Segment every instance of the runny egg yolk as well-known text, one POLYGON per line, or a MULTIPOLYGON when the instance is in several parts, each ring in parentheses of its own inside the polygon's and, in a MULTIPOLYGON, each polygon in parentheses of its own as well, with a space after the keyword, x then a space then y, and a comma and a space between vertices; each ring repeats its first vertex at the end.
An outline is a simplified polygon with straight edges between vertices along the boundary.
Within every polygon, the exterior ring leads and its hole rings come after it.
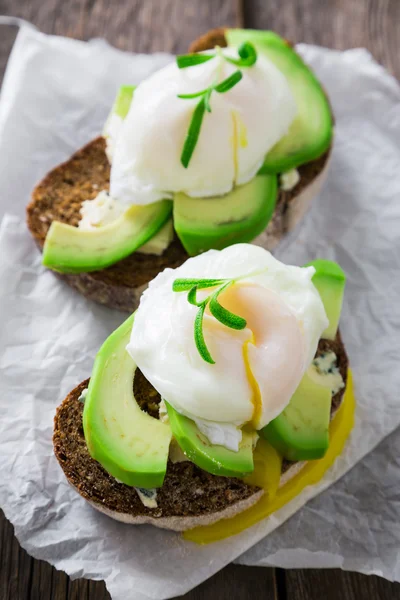
POLYGON ((245 124, 237 111, 233 110, 231 111, 232 125, 232 135, 230 141, 232 147, 233 157, 234 174, 235 182, 238 177, 239 171, 239 149, 242 148, 242 149, 247 148, 248 144, 247 129, 245 124))
POLYGON ((231 114, 232 122, 232 133, 231 142, 233 154, 234 178, 236 182, 238 172, 238 126, 236 112, 232 110, 231 114))
POLYGON ((262 406, 262 400, 261 395, 260 388, 252 370, 249 359, 249 344, 255 345, 255 337, 253 332, 252 337, 247 341, 243 345, 243 356, 247 378, 252 391, 252 396, 251 400, 253 405, 253 413, 251 421, 251 424, 255 429, 261 418, 262 406))
POLYGON ((242 282, 231 286, 220 295, 220 302, 228 310, 246 319, 249 336, 243 344, 243 358, 245 371, 251 394, 250 399, 253 406, 252 416, 249 422, 256 429, 260 429, 279 414, 285 408, 303 376, 306 360, 306 347, 303 330, 301 324, 277 293, 255 284, 242 282))

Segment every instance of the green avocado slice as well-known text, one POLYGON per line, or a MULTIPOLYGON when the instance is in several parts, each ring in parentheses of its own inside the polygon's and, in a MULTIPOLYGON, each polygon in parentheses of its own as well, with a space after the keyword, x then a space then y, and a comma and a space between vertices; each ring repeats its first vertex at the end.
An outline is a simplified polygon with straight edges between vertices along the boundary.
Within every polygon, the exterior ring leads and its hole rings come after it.
POLYGON ((314 382, 306 373, 286 409, 259 432, 260 436, 267 440, 272 445, 288 460, 293 461, 311 460, 321 458, 325 455, 329 445, 329 430, 331 403, 332 396, 330 388, 314 382))
POLYGON ((129 111, 130 106, 132 101, 134 91, 136 86, 124 85, 119 88, 111 113, 111 114, 115 114, 121 118, 125 119, 129 111))
POLYGON ((144 245, 140 247, 137 251, 143 254, 154 254, 160 256, 169 246, 172 242, 174 238, 173 220, 171 216, 165 223, 157 233, 147 241, 144 245))
POLYGON ((117 94, 110 112, 106 120, 103 130, 103 136, 108 139, 109 135, 109 126, 112 121, 113 117, 116 116, 123 120, 125 119, 129 111, 132 102, 134 91, 137 86, 122 85, 118 90, 117 94))
POLYGON ((149 488, 160 487, 163 483, 166 472, 170 441, 172 436, 170 427, 141 410, 133 395, 133 381, 136 365, 126 350, 130 337, 134 318, 133 314, 113 333, 109 336, 97 354, 85 402, 83 417, 83 425, 86 442, 91 456, 96 460, 115 478, 130 486, 149 488))
POLYGON ((334 340, 337 333, 342 307, 346 278, 345 273, 337 263, 329 260, 317 259, 304 266, 313 266, 316 271, 312 280, 320 295, 330 324, 321 336, 324 339, 334 340))
POLYGON ((127 209, 124 214, 111 224, 94 230, 84 231, 70 225, 56 221, 53 221, 47 234, 43 251, 43 265, 53 270, 65 273, 75 273, 95 271, 103 269, 126 257, 142 246, 153 236, 157 233, 169 217, 172 211, 172 203, 168 200, 163 200, 152 204, 143 206, 132 206, 127 209))
POLYGON ((277 195, 277 177, 273 175, 261 175, 256 177, 248 183, 235 188, 229 193, 224 196, 205 198, 198 198, 190 197, 183 193, 176 193, 174 197, 173 216, 175 229, 188 255, 193 256, 211 249, 221 249, 236 243, 250 242, 265 229, 273 214, 275 207, 277 195))
POLYGON ((177 412, 168 402, 165 402, 167 408, 169 420, 172 432, 180 447, 187 457, 200 468, 212 474, 217 475, 231 477, 242 477, 247 474, 251 473, 254 469, 253 456, 253 437, 251 433, 244 431, 242 433, 242 440, 240 444, 238 453, 218 445, 212 445, 206 437, 199 430, 193 420, 186 417, 177 412))
POLYGON ((287 42, 274 32, 266 31, 235 29, 227 29, 225 34, 228 44, 237 46, 246 41, 251 42, 259 52, 267 56, 286 77, 298 107, 298 114, 291 126, 288 133, 277 143, 267 155, 260 173, 279 173, 284 172, 316 159, 322 155, 331 145, 333 134, 333 124, 332 115, 329 103, 321 85, 313 73, 287 42))

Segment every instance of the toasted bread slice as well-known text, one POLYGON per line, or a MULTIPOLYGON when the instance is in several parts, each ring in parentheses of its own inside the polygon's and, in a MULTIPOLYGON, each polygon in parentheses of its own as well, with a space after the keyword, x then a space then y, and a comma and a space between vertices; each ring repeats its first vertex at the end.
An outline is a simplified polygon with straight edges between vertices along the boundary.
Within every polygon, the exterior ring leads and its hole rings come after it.
MULTIPOLYGON (((66 162, 53 169, 34 189, 31 202, 27 208, 27 220, 28 226, 39 248, 43 247, 46 235, 52 221, 57 220, 75 226, 79 223, 81 205, 86 200, 95 198, 100 190, 109 190, 110 166, 105 152, 106 144, 104 138, 98 137, 79 150, 66 162)), ((101 271, 73 275, 57 274, 73 287, 90 299, 113 308, 131 312, 137 307, 141 295, 150 280, 167 267, 175 268, 184 262, 188 257, 179 240, 175 239, 161 256, 144 254, 136 252, 108 268, 101 271)))
MULTIPOLYGON (((105 140, 100 137, 90 142, 67 161, 53 169, 34 189, 31 202, 27 209, 27 224, 38 246, 42 249, 48 229, 54 219, 76 226, 80 219, 79 211, 82 203, 86 200, 95 198, 100 190, 109 190, 110 166, 105 153, 105 140)), ((89 299, 129 313, 136 309, 141 295, 150 280, 167 267, 175 268, 184 262, 188 257, 177 237, 161 256, 136 253, 102 271, 69 275, 59 274, 61 278, 89 299)), ((321 188, 327 174, 330 150, 316 160, 299 167, 300 181, 291 191, 284 191, 280 188, 274 214, 266 230, 254 241, 269 250, 273 250, 284 236, 296 226, 306 213, 313 199, 321 188)), ((213 48, 216 44, 220 46, 226 46, 223 28, 211 31, 193 43, 190 50, 197 51, 213 48)))
POLYGON ((117 481, 103 469, 101 465, 90 457, 84 437, 82 423, 83 404, 79 400, 79 396, 88 384, 88 379, 75 388, 67 397, 58 409, 55 417, 53 442, 56 456, 70 484, 98 510, 120 521, 135 524, 150 523, 162 528, 180 531, 200 525, 210 524, 238 513, 258 501, 263 492, 258 488, 246 484, 238 479, 215 476, 205 472, 189 461, 173 463, 169 461, 165 480, 157 495, 157 508, 147 508, 141 501, 135 489, 117 481))
MULTIPOLYGON (((88 387, 88 379, 71 391, 59 407, 55 416, 53 441, 55 454, 70 484, 96 509, 119 521, 132 524, 148 523, 159 527, 176 531, 182 531, 201 525, 211 524, 221 519, 232 517, 253 505, 262 497, 263 489, 248 485, 239 479, 212 475, 204 471, 189 461, 173 463, 169 461, 165 480, 157 495, 157 508, 148 508, 143 505, 135 489, 117 481, 104 470, 102 466, 89 455, 84 436, 82 424, 83 403, 79 399, 83 390, 88 387)), ((160 396, 138 369, 133 382, 135 396, 141 408, 157 419, 160 396)), ((339 333, 335 341, 321 341, 318 348, 317 355, 330 350, 335 352, 339 369, 345 383, 347 379, 348 360, 339 333)), ((306 463, 292 463, 284 461, 282 467, 281 486, 297 474, 306 463)), ((332 418, 342 402, 344 388, 332 398, 332 418)))

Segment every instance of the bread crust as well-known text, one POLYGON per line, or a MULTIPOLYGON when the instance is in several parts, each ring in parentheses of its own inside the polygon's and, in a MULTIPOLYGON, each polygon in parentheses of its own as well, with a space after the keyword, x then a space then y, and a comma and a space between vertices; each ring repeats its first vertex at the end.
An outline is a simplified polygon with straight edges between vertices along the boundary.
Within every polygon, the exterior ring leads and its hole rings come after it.
POLYGON ((56 457, 70 485, 97 510, 119 521, 131 524, 152 524, 159 527, 176 531, 182 531, 200 525, 212 524, 222 519, 232 517, 256 503, 264 493, 262 489, 248 485, 238 479, 212 475, 203 471, 190 462, 176 463, 168 462, 167 473, 164 483, 157 496, 158 507, 152 509, 144 506, 139 498, 135 489, 118 482, 102 468, 100 464, 90 457, 84 437, 82 423, 83 404, 78 400, 81 394, 87 387, 90 380, 86 380, 71 391, 56 411, 54 422, 53 446, 56 457))
POLYGON ((258 502, 264 493, 263 489, 260 489, 244 500, 239 501, 234 505, 207 515, 202 515, 190 517, 183 517, 179 516, 173 517, 155 517, 143 515, 134 515, 127 513, 121 513, 117 511, 113 511, 95 502, 88 501, 91 506, 100 512, 120 522, 131 525, 136 525, 149 524, 159 528, 179 532, 181 532, 201 526, 211 525, 221 520, 231 518, 246 510, 258 502))
MULTIPOLYGON (((83 404, 78 400, 83 390, 87 388, 89 380, 85 380, 72 390, 58 408, 55 416, 53 442, 55 455, 70 485, 88 501, 92 507, 116 520, 129 524, 151 524, 161 528, 177 531, 182 531, 202 525, 208 525, 223 519, 233 517, 258 502, 264 492, 259 488, 248 485, 237 479, 216 476, 206 473, 191 463, 186 462, 173 465, 169 462, 166 479, 160 491, 160 501, 157 509, 148 509, 142 505, 134 489, 118 482, 101 467, 89 454, 83 434, 82 423, 83 404), (172 497, 180 483, 181 488, 176 498, 172 497), (215 500, 215 506, 209 504, 215 500), (195 489, 197 495, 192 495, 195 489)), ((135 396, 141 409, 152 415, 157 415, 158 393, 137 369, 133 383, 135 396)), ((334 341, 321 340, 318 348, 317 355, 328 350, 335 351, 339 370, 346 385, 347 380, 348 360, 339 332, 334 341)), ((307 462, 288 463, 284 460, 279 488, 298 474, 307 462)), ((343 400, 344 388, 332 398, 331 419, 335 415, 343 400)))

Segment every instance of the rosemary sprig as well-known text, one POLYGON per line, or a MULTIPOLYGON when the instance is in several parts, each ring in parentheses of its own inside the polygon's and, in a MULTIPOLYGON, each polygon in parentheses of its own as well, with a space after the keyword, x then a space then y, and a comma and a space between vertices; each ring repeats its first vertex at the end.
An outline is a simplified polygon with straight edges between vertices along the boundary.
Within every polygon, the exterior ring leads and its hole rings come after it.
MULTIPOLYGON (((188 168, 192 156, 198 140, 205 111, 211 113, 210 97, 213 91, 220 93, 225 93, 234 87, 242 78, 242 72, 238 70, 219 84, 214 84, 208 88, 191 94, 179 94, 177 98, 188 99, 200 98, 193 113, 192 117, 185 140, 181 155, 181 163, 184 168, 188 168)), ((181 55, 176 58, 178 68, 182 69, 204 63, 210 60, 218 55, 229 62, 237 66, 250 67, 254 65, 257 59, 257 54, 253 45, 249 42, 245 42, 238 47, 238 54, 239 58, 231 58, 223 55, 217 46, 217 53, 211 54, 195 54, 181 55)))
POLYGON ((215 57, 215 54, 202 54, 192 53, 194 54, 181 55, 177 56, 176 60, 178 68, 182 69, 204 63, 210 60, 215 57))
POLYGON ((202 96, 193 113, 184 144, 181 155, 181 163, 186 169, 188 166, 195 148, 200 134, 200 131, 204 116, 206 105, 205 96, 202 96))
POLYGON ((231 63, 241 67, 251 67, 257 62, 257 53, 253 45, 249 42, 243 42, 238 49, 238 54, 239 58, 237 59, 225 56, 222 53, 206 54, 193 53, 185 55, 180 55, 176 57, 177 66, 181 69, 202 64, 216 57, 218 54, 231 63))
POLYGON ((218 301, 218 297, 220 293, 224 291, 234 283, 234 281, 230 280, 222 286, 211 296, 209 304, 209 308, 212 315, 220 322, 224 325, 230 328, 237 330, 241 330, 245 328, 247 323, 245 319, 229 311, 221 305, 218 301))
POLYGON ((237 66, 244 67, 248 67, 252 66, 256 63, 257 59, 257 53, 253 45, 248 42, 244 42, 239 46, 238 51, 239 59, 235 59, 230 57, 225 56, 224 58, 229 62, 237 66))
POLYGON ((241 71, 237 70, 231 75, 220 83, 212 87, 210 91, 214 90, 219 93, 225 93, 231 89, 241 80, 243 76, 241 71))
POLYGON ((222 284, 227 279, 189 279, 186 278, 182 279, 178 279, 174 280, 173 285, 173 292, 181 292, 190 290, 193 286, 202 286, 198 289, 203 289, 217 286, 222 284))
POLYGON ((174 292, 183 292, 188 291, 187 299, 190 304, 198 307, 198 311, 194 323, 194 336, 197 349, 201 357, 207 362, 211 364, 216 364, 208 349, 204 338, 203 327, 203 320, 205 311, 208 304, 211 313, 216 319, 224 325, 232 329, 241 330, 245 328, 247 324, 245 319, 231 312, 222 306, 218 300, 219 294, 237 281, 238 279, 176 279, 173 283, 172 288, 174 292), (197 291, 203 289, 214 288, 218 288, 214 291, 202 301, 197 301, 197 291))
POLYGON ((238 70, 218 84, 214 84, 204 90, 190 94, 179 94, 177 98, 186 99, 191 99, 201 97, 193 113, 185 140, 181 155, 181 162, 185 169, 188 167, 199 137, 200 131, 204 116, 205 110, 211 113, 210 99, 212 92, 225 93, 234 87, 242 78, 242 72, 238 70))

